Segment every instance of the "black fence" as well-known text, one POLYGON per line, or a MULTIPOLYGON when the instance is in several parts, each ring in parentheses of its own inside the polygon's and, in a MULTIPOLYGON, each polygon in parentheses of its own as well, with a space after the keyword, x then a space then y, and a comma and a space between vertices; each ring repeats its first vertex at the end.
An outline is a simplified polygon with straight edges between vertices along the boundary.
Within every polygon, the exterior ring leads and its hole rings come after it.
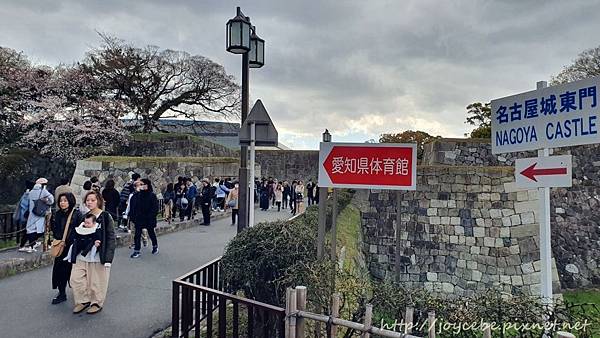
POLYGON ((12 212, 7 212, 3 213, 0 213, 0 248, 8 247, 16 245, 20 240, 22 236, 25 236, 25 225, 19 225, 13 221, 12 212))
POLYGON ((285 309, 226 293, 221 278, 221 259, 220 257, 178 278, 173 281, 172 310, 172 337, 216 337, 222 338, 229 337, 264 337, 268 338, 285 337, 285 309))

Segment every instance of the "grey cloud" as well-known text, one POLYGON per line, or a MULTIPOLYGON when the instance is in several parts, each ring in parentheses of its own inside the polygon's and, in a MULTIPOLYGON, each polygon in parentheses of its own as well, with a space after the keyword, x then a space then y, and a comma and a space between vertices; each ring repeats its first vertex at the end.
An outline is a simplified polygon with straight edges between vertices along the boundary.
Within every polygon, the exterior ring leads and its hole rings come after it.
MULTIPOLYGON (((258 34, 266 40, 266 67, 251 71, 251 96, 263 99, 278 126, 298 135, 298 143, 310 143, 307 133, 318 139, 323 127, 351 130, 358 128, 375 138, 382 132, 398 132, 405 128, 430 128, 447 136, 460 136, 471 128, 464 124, 465 106, 474 101, 486 101, 533 88, 535 81, 549 78, 572 60, 580 51, 600 44, 596 33, 600 27, 597 14, 600 10, 600 1, 390 1, 338 1, 332 0, 294 1, 259 0, 240 3, 244 12, 258 28, 258 34)), ((95 30, 115 35, 142 45, 149 44, 201 54, 225 65, 227 70, 239 78, 241 58, 224 52, 224 23, 234 15, 237 1, 116 1, 61 1, 43 2, 16 0, 5 3, 0 10, 0 39, 3 45, 23 50, 34 59, 52 63, 69 62, 82 58, 86 50, 99 43, 95 30)))

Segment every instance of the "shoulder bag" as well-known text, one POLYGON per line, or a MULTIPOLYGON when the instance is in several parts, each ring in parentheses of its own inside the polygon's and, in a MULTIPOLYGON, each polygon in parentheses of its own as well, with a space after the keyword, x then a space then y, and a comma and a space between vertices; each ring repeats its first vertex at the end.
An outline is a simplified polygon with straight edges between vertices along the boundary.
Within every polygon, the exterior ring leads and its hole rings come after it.
POLYGON ((67 219, 63 233, 63 236, 61 240, 56 239, 52 241, 50 251, 50 255, 53 257, 59 257, 62 253, 63 252, 66 245, 66 238, 68 234, 69 229, 72 216, 74 212, 74 207, 67 219))

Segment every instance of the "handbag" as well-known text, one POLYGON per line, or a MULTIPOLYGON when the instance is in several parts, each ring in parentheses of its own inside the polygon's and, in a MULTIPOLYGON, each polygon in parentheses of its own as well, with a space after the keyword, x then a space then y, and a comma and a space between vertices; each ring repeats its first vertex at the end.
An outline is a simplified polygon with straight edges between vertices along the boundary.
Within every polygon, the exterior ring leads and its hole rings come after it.
POLYGON ((231 208, 235 208, 237 204, 237 200, 232 199, 227 202, 227 207, 231 208))
POLYGON ((42 193, 44 189, 40 189, 40 194, 38 199, 34 201, 34 208, 32 209, 32 213, 36 216, 41 217, 45 216, 48 209, 49 209, 49 205, 47 204, 46 200, 41 198, 42 193))
POLYGON ((53 257, 59 257, 62 253, 63 252, 66 245, 66 242, 65 242, 68 232, 72 216, 74 212, 74 208, 69 215, 65 224, 65 228, 63 234, 63 236, 61 240, 55 239, 52 241, 50 251, 50 255, 53 257))

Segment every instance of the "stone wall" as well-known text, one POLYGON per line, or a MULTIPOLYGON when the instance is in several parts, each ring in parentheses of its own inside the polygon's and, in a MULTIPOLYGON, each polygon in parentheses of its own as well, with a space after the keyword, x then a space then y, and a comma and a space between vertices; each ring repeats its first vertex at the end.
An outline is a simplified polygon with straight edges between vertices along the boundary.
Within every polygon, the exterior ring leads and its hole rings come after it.
POLYGON ((306 182, 311 179, 316 182, 318 174, 319 151, 271 150, 262 150, 256 152, 256 163, 260 165, 263 177, 273 177, 282 180, 289 180, 300 179, 306 182))
POLYGON ((479 166, 512 166, 517 158, 530 157, 536 156, 537 152, 523 152, 502 154, 497 156, 492 154, 491 143, 489 139, 459 139, 446 138, 442 139, 438 139, 424 145, 424 151, 422 165, 456 165, 479 166))
MULTIPOLYGON (((562 286, 566 288, 575 288, 593 286, 600 286, 600 226, 600 215, 595 211, 600 210, 600 145, 587 145, 554 149, 554 155, 567 154, 573 155, 573 186, 569 188, 557 188, 551 189, 551 209, 552 247, 556 260, 562 286)), ((510 154, 502 154, 498 156, 491 154, 491 144, 489 139, 440 139, 425 145, 425 150, 423 163, 431 165, 440 164, 478 166, 513 165, 516 158, 533 157, 537 156, 537 152, 533 151, 510 154)))
MULTIPOLYGON (((400 243, 402 250, 400 279, 406 286, 423 287, 431 291, 457 295, 467 295, 493 287, 502 289, 507 292, 534 295, 539 294, 540 267, 538 241, 539 228, 536 213, 538 203, 536 190, 520 191, 515 188, 512 167, 483 168, 459 166, 419 166, 418 171, 417 191, 400 193, 374 190, 370 193, 368 207, 362 209, 362 226, 364 241, 364 250, 367 254, 369 270, 377 278, 392 277, 394 273, 396 232, 400 231, 400 243), (401 223, 396 225, 396 196, 401 198, 401 223)), ((555 288, 559 289, 558 276, 554 269, 555 288)))
POLYGON ((196 136, 175 134, 171 138, 169 134, 161 134, 162 136, 153 138, 138 134, 125 146, 116 151, 116 155, 127 156, 182 157, 235 157, 239 156, 239 152, 196 136))
POLYGON ((203 178, 224 177, 238 177, 239 164, 236 159, 222 159, 217 162, 209 159, 191 158, 181 158, 178 162, 171 159, 167 160, 142 158, 116 158, 112 161, 109 156, 104 158, 78 161, 71 184, 77 197, 81 197, 83 183, 95 175, 103 186, 107 179, 114 179, 118 190, 130 179, 129 172, 137 172, 144 178, 149 178, 153 183, 154 188, 157 193, 165 189, 168 183, 176 182, 178 176, 192 177, 193 182, 203 178))

